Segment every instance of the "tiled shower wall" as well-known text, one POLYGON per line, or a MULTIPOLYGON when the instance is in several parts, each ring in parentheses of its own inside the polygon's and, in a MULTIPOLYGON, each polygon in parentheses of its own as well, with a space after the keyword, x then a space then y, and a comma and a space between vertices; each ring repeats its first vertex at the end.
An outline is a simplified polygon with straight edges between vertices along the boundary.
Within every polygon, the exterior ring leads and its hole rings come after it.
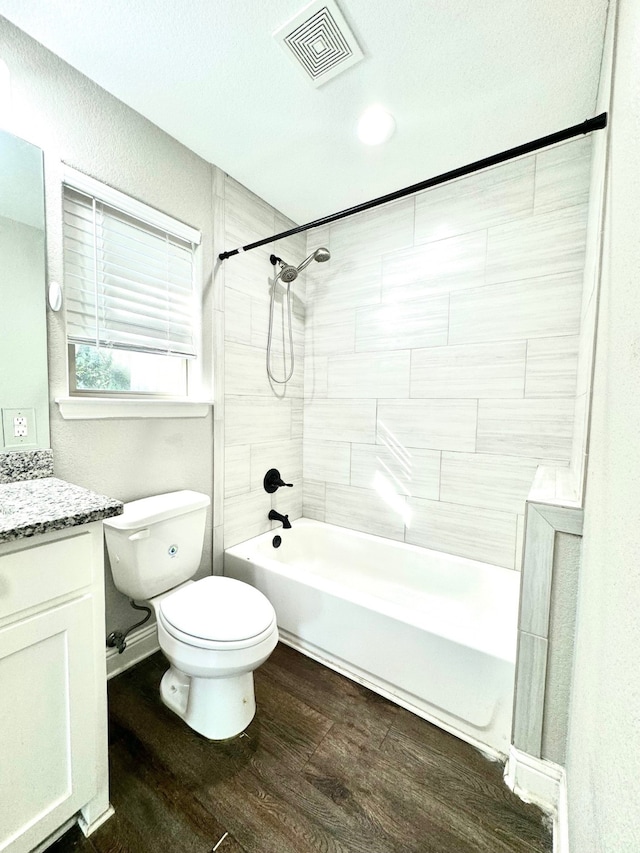
MULTIPOLYGON (((223 401, 224 411, 217 421, 216 441, 224 434, 224 548, 281 525, 268 520, 269 509, 274 508, 294 519, 302 515, 302 445, 304 310, 304 276, 300 276, 292 288, 292 309, 295 367, 292 379, 285 386, 268 381, 265 367, 270 298, 273 268, 268 258, 272 252, 297 266, 305 257, 306 239, 304 234, 233 257, 224 262, 224 393, 216 398, 223 401), (263 486, 264 474, 271 468, 277 468, 285 481, 294 483, 294 488, 282 488, 272 495, 265 492, 263 486)), ((223 188, 224 245, 227 249, 246 244, 293 227, 293 223, 235 181, 226 176, 223 188)), ((276 378, 283 378, 283 314, 286 310, 283 288, 279 286, 276 291, 273 349, 273 368, 276 378)), ((217 483, 223 479, 216 471, 217 483)))
POLYGON ((568 465, 571 458, 586 232, 591 140, 584 137, 308 233, 307 252, 326 244, 333 254, 330 263, 309 267, 306 297, 304 411, 304 516, 511 568, 519 565, 525 500, 538 464, 568 465))

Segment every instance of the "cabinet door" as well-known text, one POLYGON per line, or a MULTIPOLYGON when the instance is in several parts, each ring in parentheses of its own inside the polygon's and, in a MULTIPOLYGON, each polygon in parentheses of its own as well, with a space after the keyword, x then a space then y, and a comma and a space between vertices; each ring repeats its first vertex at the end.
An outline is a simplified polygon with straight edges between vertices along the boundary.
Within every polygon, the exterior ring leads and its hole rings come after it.
POLYGON ((78 811, 94 794, 95 738, 93 734, 94 716, 82 711, 93 704, 94 678, 91 643, 92 607, 90 595, 68 602, 0 630, 0 816, 0 852, 5 853, 27 853, 78 811))

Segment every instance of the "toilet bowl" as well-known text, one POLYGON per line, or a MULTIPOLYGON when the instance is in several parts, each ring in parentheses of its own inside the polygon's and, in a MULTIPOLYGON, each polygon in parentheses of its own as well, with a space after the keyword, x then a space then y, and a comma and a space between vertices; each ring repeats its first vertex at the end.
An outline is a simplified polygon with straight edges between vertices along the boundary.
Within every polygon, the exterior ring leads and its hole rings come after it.
POLYGON ((241 733, 253 719, 256 709, 252 671, 266 661, 278 642, 276 614, 268 599, 259 591, 246 583, 220 576, 209 576, 196 581, 189 580, 198 569, 202 551, 208 496, 193 492, 182 491, 139 500, 124 505, 124 514, 104 521, 105 534, 114 582, 117 588, 132 599, 148 601, 155 610, 159 644, 170 665, 161 682, 160 695, 164 704, 204 737, 215 740, 227 739, 241 733))
POLYGON ((213 576, 183 585, 177 590, 150 601, 156 610, 159 646, 172 666, 162 678, 160 690, 162 701, 192 728, 208 738, 216 740, 230 738, 243 731, 254 717, 256 708, 254 690, 253 671, 266 661, 278 642, 278 634, 275 611, 265 596, 249 585, 230 578, 213 576))

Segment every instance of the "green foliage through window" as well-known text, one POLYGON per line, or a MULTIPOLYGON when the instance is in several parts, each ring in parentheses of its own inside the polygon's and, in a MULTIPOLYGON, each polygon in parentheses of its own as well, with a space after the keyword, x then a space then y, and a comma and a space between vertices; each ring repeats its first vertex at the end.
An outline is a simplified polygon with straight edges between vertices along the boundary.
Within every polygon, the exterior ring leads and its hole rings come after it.
POLYGON ((125 391, 131 389, 131 378, 129 369, 113 363, 113 355, 111 351, 89 346, 76 346, 76 388, 86 390, 98 390, 125 391))

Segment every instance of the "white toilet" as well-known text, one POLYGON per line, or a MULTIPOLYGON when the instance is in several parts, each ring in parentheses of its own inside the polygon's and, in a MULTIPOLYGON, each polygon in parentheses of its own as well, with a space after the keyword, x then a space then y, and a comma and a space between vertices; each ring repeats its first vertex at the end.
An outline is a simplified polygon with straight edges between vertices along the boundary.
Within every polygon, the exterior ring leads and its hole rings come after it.
POLYGON ((235 736, 246 728, 255 714, 253 671, 266 661, 278 642, 276 615, 272 605, 262 593, 248 584, 226 577, 210 576, 194 582, 190 580, 200 566, 209 496, 191 491, 179 491, 142 499, 124 505, 124 514, 104 521, 105 536, 115 587, 131 599, 149 601, 156 612, 159 644, 171 666, 162 679, 160 692, 163 702, 192 728, 209 739, 220 740, 235 736))

